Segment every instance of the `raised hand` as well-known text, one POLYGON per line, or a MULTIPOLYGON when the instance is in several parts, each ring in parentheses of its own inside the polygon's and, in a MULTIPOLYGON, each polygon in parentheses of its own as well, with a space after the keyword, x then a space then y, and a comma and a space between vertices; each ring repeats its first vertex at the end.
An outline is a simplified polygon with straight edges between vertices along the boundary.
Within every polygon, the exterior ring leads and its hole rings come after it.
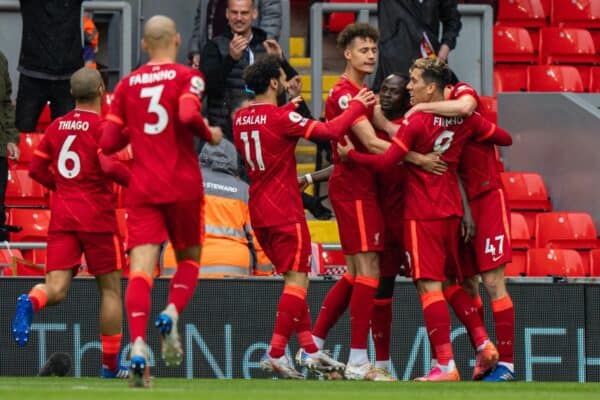
POLYGON ((356 149, 347 135, 344 136, 345 145, 342 144, 342 141, 338 141, 337 146, 337 151, 342 161, 347 161, 348 159, 348 154, 350 151, 356 149))
POLYGON ((351 99, 353 100, 360 101, 364 106, 368 108, 376 104, 376 98, 374 94, 371 90, 364 88, 363 88, 351 99))
POLYGON ((249 43, 247 39, 240 35, 235 34, 229 45, 229 54, 233 60, 238 61, 241 59, 243 53, 247 48, 249 43))

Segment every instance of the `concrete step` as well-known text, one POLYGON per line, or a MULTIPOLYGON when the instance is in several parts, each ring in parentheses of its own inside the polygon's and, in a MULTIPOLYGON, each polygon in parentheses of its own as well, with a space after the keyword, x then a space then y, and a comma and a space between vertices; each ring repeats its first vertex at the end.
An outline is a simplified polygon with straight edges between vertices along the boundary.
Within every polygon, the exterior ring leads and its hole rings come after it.
POLYGON ((311 58, 309 57, 290 57, 289 61, 292 66, 297 69, 304 68, 310 68, 311 64, 311 58))
MULTIPOLYGON (((336 84, 339 79, 339 75, 322 75, 322 92, 327 94, 332 87, 336 84)), ((301 78, 303 91, 311 91, 312 78, 311 75, 304 74, 300 75, 301 78)))

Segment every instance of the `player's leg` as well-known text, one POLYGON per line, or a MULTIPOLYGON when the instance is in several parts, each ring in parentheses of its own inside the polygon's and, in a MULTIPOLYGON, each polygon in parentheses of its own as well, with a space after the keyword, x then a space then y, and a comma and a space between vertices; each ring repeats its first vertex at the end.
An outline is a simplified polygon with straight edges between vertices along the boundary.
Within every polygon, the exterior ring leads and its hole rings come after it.
POLYGON ((156 320, 155 325, 159 330, 161 337, 162 356, 167 366, 179 366, 183 359, 183 353, 181 341, 178 332, 178 319, 191 299, 197 286, 199 273, 200 245, 203 240, 203 230, 202 201, 199 199, 194 201, 176 203, 165 206, 165 219, 170 239, 174 249, 177 262, 177 269, 170 282, 167 304, 156 320))
POLYGON ((164 220, 161 212, 157 207, 149 206, 145 207, 135 207, 128 209, 128 217, 127 222, 130 263, 130 272, 125 297, 125 308, 128 321, 129 335, 132 344, 130 354, 130 385, 138 387, 150 387, 150 374, 148 362, 148 351, 146 342, 148 321, 151 310, 151 290, 153 286, 153 273, 159 259, 161 243, 165 242, 168 238, 164 220))
POLYGON ((461 285, 466 292, 472 297, 474 306, 477 308, 477 312, 481 320, 484 322, 485 320, 483 304, 480 294, 480 275, 478 274, 470 277, 465 277, 461 283, 461 285))
POLYGON ((88 233, 80 232, 79 236, 83 246, 89 272, 95 276, 100 295, 100 311, 99 316, 102 351, 102 359, 101 378, 128 378, 128 366, 120 363, 119 356, 122 340, 123 306, 121 290, 121 271, 124 259, 122 245, 117 235, 110 233, 88 233))
POLYGON ((395 282, 395 276, 381 276, 379 280, 379 286, 375 297, 373 310, 371 331, 375 349, 375 354, 376 358, 375 365, 378 368, 388 372, 391 370, 390 349, 392 318, 392 313, 393 293, 395 282))
POLYGON ((34 286, 28 294, 23 294, 18 298, 17 307, 12 326, 13 336, 18 345, 25 346, 28 341, 31 322, 34 314, 45 307, 60 303, 65 297, 68 291, 72 277, 80 263, 82 253, 79 241, 74 234, 50 232, 47 239, 47 258, 45 283, 34 286))

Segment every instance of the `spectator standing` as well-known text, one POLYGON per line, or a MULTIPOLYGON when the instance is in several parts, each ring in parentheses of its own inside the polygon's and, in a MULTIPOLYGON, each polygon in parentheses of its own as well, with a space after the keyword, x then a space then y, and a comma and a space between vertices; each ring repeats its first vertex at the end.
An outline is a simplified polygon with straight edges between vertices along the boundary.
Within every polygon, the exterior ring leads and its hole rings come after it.
MULTIPOLYGON (((200 54, 207 41, 223 33, 228 25, 226 14, 228 0, 200 0, 198 4, 194 21, 194 28, 188 44, 188 59, 193 67, 198 68, 200 64, 200 54)), ((269 39, 279 40, 281 26, 281 4, 280 0, 255 0, 258 15, 252 25, 265 31, 269 39)))
POLYGON ((83 66, 83 52, 81 26, 81 8, 83 0, 47 0, 42 2, 34 0, 20 0, 20 9, 23 23, 21 47, 18 69, 20 73, 16 110, 16 128, 22 132, 34 132, 40 114, 49 100, 52 120, 64 115, 75 107, 75 101, 70 92, 69 80, 72 74, 83 66))
POLYGON ((205 195, 205 240, 201 257, 200 277, 247 277, 252 275, 265 276, 272 274, 272 264, 264 254, 254 235, 251 224, 248 205, 249 191, 248 184, 236 176, 238 169, 238 159, 237 152, 233 144, 227 140, 223 140, 216 146, 208 144, 204 146, 200 155, 200 161, 203 178, 205 195))
POLYGON ((379 0, 378 5, 378 24, 381 35, 379 43, 379 58, 377 71, 373 88, 379 88, 383 79, 394 72, 407 73, 414 60, 423 57, 437 57, 447 62, 450 51, 455 48, 458 35, 462 26, 456 0, 379 0), (442 26, 441 39, 439 30, 441 22, 442 26))
MULTIPOLYGON (((19 155, 19 149, 17 145, 19 141, 19 134, 14 125, 15 121, 15 111, 11 100, 12 90, 12 86, 8 69, 8 63, 4 54, 0 50, 0 227, 5 226, 6 218, 4 204, 5 195, 8 176, 8 163, 7 158, 18 159, 19 155)), ((0 240, 3 241, 7 239, 7 235, 5 229, 0 229, 0 240)))

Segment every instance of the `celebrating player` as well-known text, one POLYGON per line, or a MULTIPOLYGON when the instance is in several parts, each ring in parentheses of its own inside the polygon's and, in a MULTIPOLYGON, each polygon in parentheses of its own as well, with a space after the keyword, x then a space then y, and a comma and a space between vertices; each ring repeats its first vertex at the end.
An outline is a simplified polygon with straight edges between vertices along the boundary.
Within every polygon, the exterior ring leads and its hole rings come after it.
POLYGON ((302 375, 293 368, 285 355, 285 348, 292 333, 296 331, 300 344, 305 351, 301 364, 311 368, 331 371, 344 369, 344 364, 337 362, 318 349, 311 336, 311 322, 306 297, 311 254, 310 239, 297 182, 295 152, 296 143, 300 137, 329 140, 338 137, 375 102, 374 95, 365 89, 360 90, 356 96, 349 98, 347 110, 338 117, 324 123, 305 118, 295 112, 292 105, 277 107, 277 97, 286 91, 286 77, 278 59, 272 55, 256 62, 244 70, 244 79, 248 88, 257 94, 253 104, 238 111, 234 117, 233 125, 234 143, 244 157, 250 180, 250 195, 249 204, 252 223, 258 240, 277 271, 284 275, 284 288, 278 304, 275 325, 270 347, 261 360, 262 369, 275 372, 286 378, 303 379, 302 375))
POLYGON ((120 280, 123 256, 117 228, 114 207, 116 200, 112 190, 111 178, 124 185, 128 183, 129 173, 126 167, 117 161, 98 152, 101 101, 104 90, 104 85, 98 70, 83 68, 73 74, 70 81, 71 93, 76 100, 76 109, 57 119, 48 127, 34 155, 30 168, 31 177, 53 191, 51 199, 51 218, 48 236, 47 259, 45 283, 35 285, 30 292, 19 297, 12 327, 13 335, 18 345, 25 346, 28 342, 33 315, 45 307, 58 304, 66 297, 73 276, 77 274, 83 253, 87 262, 88 271, 95 276, 100 293, 100 325, 102 349, 102 365, 101 376, 107 378, 127 378, 127 367, 119 368, 118 357, 121 343, 122 307, 120 280))
MULTIPOLYGON (((338 144, 338 151, 342 157, 346 157, 355 162, 381 170, 393 167, 411 148, 422 153, 433 151, 442 153, 442 158, 449 166, 448 173, 441 175, 430 174, 407 164, 407 182, 404 217, 404 234, 408 259, 423 307, 424 317, 430 340, 436 351, 438 363, 421 381, 460 380, 454 361, 450 337, 450 317, 442 289, 442 284, 448 276, 460 275, 458 256, 458 242, 462 207, 456 171, 462 148, 469 139, 480 141, 486 140, 499 145, 510 145, 513 141, 508 133, 476 114, 468 118, 447 118, 433 114, 415 113, 400 126, 390 123, 385 130, 389 133, 398 132, 392 140, 393 145, 381 156, 362 154, 353 149, 352 143, 338 144)), ((413 103, 443 99, 443 90, 448 80, 449 72, 445 64, 435 60, 418 59, 410 70, 411 79, 408 86, 413 103)), ((471 313, 469 320, 475 343, 481 353, 478 361, 485 367, 494 364, 497 359, 497 353, 476 313, 471 313)))
POLYGON ((202 212, 203 190, 202 179, 193 143, 194 134, 211 143, 218 143, 223 134, 218 130, 209 130, 200 114, 200 100, 204 87, 204 80, 199 72, 175 63, 180 41, 174 21, 164 16, 154 16, 145 23, 142 45, 149 56, 149 62, 126 76, 117 86, 101 144, 103 151, 108 154, 115 152, 130 142, 134 155, 131 180, 126 200, 128 211, 127 223, 131 269, 125 300, 132 344, 130 371, 132 386, 150 387, 146 331, 150 310, 150 294, 153 283, 152 273, 158 261, 161 243, 170 240, 173 245, 178 265, 170 284, 167 305, 156 321, 161 337, 163 358, 167 366, 178 366, 182 360, 182 349, 177 327, 178 319, 196 289, 203 229, 202 212), (122 131, 128 127, 128 135, 122 131))

